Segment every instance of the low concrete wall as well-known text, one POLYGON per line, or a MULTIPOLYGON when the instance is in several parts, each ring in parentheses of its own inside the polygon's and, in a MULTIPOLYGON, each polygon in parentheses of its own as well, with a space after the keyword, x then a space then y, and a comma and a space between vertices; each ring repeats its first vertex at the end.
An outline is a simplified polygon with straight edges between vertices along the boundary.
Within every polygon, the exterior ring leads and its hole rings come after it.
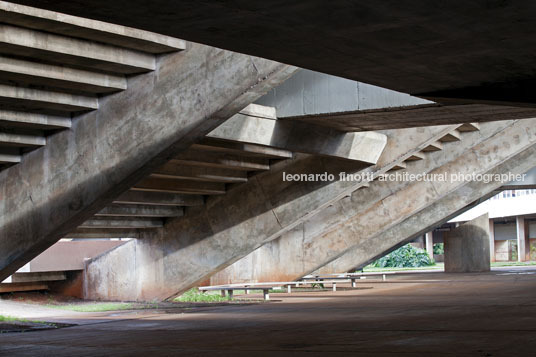
POLYGON ((64 271, 73 270, 83 270, 85 265, 84 261, 102 254, 116 247, 125 243, 125 241, 117 241, 96 240, 92 241, 61 241, 55 244, 46 250, 30 262, 30 272, 64 271))
POLYGON ((483 272, 490 271, 489 233, 489 218, 487 213, 446 233, 444 245, 445 251, 445 272, 453 273, 454 272, 483 272))

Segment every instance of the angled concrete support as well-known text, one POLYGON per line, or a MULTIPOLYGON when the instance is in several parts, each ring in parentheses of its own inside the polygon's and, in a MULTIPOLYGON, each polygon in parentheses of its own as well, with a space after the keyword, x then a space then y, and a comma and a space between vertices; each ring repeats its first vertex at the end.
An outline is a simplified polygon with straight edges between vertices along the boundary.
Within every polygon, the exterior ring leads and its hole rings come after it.
POLYGON ((78 116, 73 122, 72 128, 49 137, 46 147, 28 153, 22 163, 0 172, 0 280, 8 276, 42 251, 73 230, 171 158, 188 147, 274 86, 280 83, 293 73, 294 68, 283 64, 200 45, 188 43, 185 51, 160 57, 157 62, 155 71, 128 79, 128 90, 99 99, 99 110, 78 116))
MULTIPOLYGON (((249 272, 247 278, 244 273, 239 277, 249 280, 268 281, 273 279, 292 280, 317 270, 322 273, 344 272, 361 266, 417 236, 425 233, 448 219, 453 214, 499 187, 502 183, 464 182, 386 182, 374 181, 368 189, 359 190, 350 197, 342 200, 295 230, 260 248, 249 257, 250 263, 242 262, 215 275, 210 283, 221 283, 239 275, 238 269, 249 272)), ((411 172, 448 173, 508 173, 524 173, 536 163, 527 153, 534 149, 535 133, 531 127, 535 119, 505 123, 490 123, 483 125, 481 130, 442 151, 431 153, 427 159, 415 163, 411 172)))
MULTIPOLYGON (((124 295, 115 295, 143 300, 164 299, 186 290, 266 243, 295 228, 315 214, 367 184, 366 182, 345 181, 323 182, 283 181, 282 173, 333 173, 337 177, 340 172, 367 172, 373 175, 386 172, 398 162, 407 159, 457 126, 394 130, 385 133, 389 138, 385 149, 377 164, 364 169, 360 162, 313 157, 302 154, 274 165, 271 170, 252 177, 245 183, 229 189, 225 195, 208 197, 204 206, 190 208, 184 217, 166 222, 163 228, 156 231, 142 233, 142 238, 133 243, 136 247, 135 251, 136 269, 131 271, 136 277, 136 286, 125 288, 124 295)), ((116 261, 118 254, 100 257, 88 265, 86 278, 88 282, 88 298, 107 298, 104 292, 117 283, 113 278, 116 261)), ((131 250, 124 248, 126 254, 132 254, 131 250)))
POLYGON ((461 225, 448 232, 444 235, 445 259, 445 272, 450 273, 459 272, 463 273, 472 272, 483 272, 490 271, 489 232, 489 218, 487 213, 461 225))

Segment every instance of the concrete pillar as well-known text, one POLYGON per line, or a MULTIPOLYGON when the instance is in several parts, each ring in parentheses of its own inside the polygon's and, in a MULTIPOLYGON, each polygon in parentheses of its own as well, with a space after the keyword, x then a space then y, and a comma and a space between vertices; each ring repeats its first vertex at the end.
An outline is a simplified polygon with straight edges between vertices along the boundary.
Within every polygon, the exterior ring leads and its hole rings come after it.
POLYGON ((524 217, 520 216, 516 216, 516 223, 517 245, 517 252, 518 260, 519 262, 524 261, 526 261, 526 245, 527 247, 526 241, 527 231, 525 227, 525 221, 524 217))
POLYGON ((427 232, 425 236, 425 242, 426 250, 431 259, 434 260, 433 253, 433 231, 429 231, 431 232, 427 232))
POLYGON ((495 262, 495 240, 494 227, 494 223, 493 219, 490 219, 489 222, 489 229, 490 235, 489 235, 490 255, 490 262, 495 262))
POLYGON ((489 234, 489 222, 488 213, 469 221, 445 234, 445 272, 453 273, 454 272, 483 272, 490 271, 489 234))

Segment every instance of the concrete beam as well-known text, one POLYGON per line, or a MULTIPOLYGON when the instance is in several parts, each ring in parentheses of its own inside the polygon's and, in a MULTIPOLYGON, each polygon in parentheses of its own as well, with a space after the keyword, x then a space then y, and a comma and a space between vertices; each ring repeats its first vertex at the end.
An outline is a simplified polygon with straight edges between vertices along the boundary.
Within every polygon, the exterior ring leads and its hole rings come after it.
MULTIPOLYGON (((173 162, 169 162, 164 165, 152 173, 151 177, 159 178, 180 179, 184 179, 198 181, 229 183, 242 183, 247 182, 247 171, 243 171, 206 167, 188 166, 173 162)), ((192 145, 192 146, 197 148, 196 144, 192 145)))
POLYGON ((85 40, 42 32, 0 23, 0 51, 5 54, 28 57, 43 60, 50 62, 115 73, 128 74, 142 73, 155 69, 155 59, 153 55, 141 52, 85 40))
POLYGON ((48 115, 37 113, 22 112, 5 110, 0 110, 0 125, 5 126, 18 128, 41 129, 45 130, 48 129, 63 129, 71 127, 71 120, 70 116, 60 116, 48 115))
POLYGON ((94 97, 71 94, 67 93, 36 89, 0 84, 0 100, 5 108, 11 107, 36 110, 43 110, 67 112, 77 112, 99 109, 98 99, 94 97))
POLYGON ((43 10, 2 1, 0 1, 0 20, 1 22, 42 31, 59 34, 68 34, 71 36, 146 52, 155 53, 162 53, 185 49, 186 44, 183 40, 146 31, 79 17, 72 16, 61 13, 43 10))
POLYGON ((130 219, 94 218, 95 219, 88 220, 79 226, 79 228, 84 229, 100 228, 105 229, 145 229, 158 228, 163 226, 163 222, 162 219, 144 219, 138 218, 130 219))
POLYGON ((122 204, 155 205, 160 206, 199 206, 204 204, 204 200, 203 196, 199 195, 198 196, 189 194, 178 194, 158 192, 135 191, 129 190, 118 197, 114 199, 113 203, 122 204))
MULTIPOLYGON (((369 164, 375 164, 386 144, 386 136, 382 134, 373 132, 359 133, 347 133, 319 126, 296 122, 279 120, 271 113, 258 113, 262 110, 249 109, 255 113, 250 115, 240 113, 234 116, 214 130, 208 136, 213 138, 262 145, 280 148, 294 152, 299 152, 358 161, 369 164)), ((262 107, 254 104, 249 107, 262 107)))
POLYGON ((127 90, 100 99, 100 110, 78 116, 70 130, 65 130, 48 137, 46 146, 26 154, 21 163, 0 172, 2 197, 9 197, 0 202, 0 279, 10 275, 21 266, 83 223, 157 168, 207 134, 217 126, 292 74, 296 69, 279 63, 191 43, 185 51, 160 57, 156 70, 140 76, 129 77, 127 90), (70 170, 58 170, 67 166, 70 170))
POLYGON ((129 205, 113 204, 99 211, 95 216, 128 217, 178 217, 183 215, 183 208, 179 207, 169 206, 143 205, 129 205))
POLYGON ((214 182, 196 182, 188 180, 175 179, 159 178, 149 177, 136 184, 131 190, 136 191, 163 192, 182 194, 207 195, 216 195, 225 194, 225 184, 214 182))
POLYGON ((300 116, 285 118, 287 120, 303 122, 315 125, 319 125, 347 132, 353 132, 436 125, 464 124, 460 130, 465 131, 478 130, 477 123, 483 122, 531 118, 536 116, 536 109, 532 108, 499 105, 479 104, 453 105, 446 106, 439 104, 422 104, 418 105, 365 110, 344 113, 300 116))
POLYGON ((249 157, 242 155, 238 155, 221 153, 208 153, 204 151, 193 150, 191 149, 174 157, 171 162, 184 165, 207 167, 246 171, 265 171, 270 169, 269 161, 264 158, 259 158, 249 157))
POLYGON ((19 83, 61 88, 68 89, 90 93, 108 93, 115 92, 126 89, 127 82, 125 77, 95 72, 86 71, 67 67, 47 64, 0 56, 0 78, 19 83))

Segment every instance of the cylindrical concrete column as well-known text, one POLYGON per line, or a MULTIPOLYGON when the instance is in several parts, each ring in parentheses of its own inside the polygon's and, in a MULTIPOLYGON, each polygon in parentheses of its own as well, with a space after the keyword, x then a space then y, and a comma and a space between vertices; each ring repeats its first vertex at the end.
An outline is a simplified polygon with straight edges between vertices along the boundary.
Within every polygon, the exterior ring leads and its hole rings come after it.
POLYGON ((490 219, 489 222, 489 228, 490 236, 489 234, 490 253, 490 262, 495 262, 495 240, 494 227, 494 223, 493 219, 490 219))
POLYGON ((425 236, 425 242, 426 250, 431 259, 434 260, 433 251, 433 231, 429 231, 431 232, 427 232, 425 236))

